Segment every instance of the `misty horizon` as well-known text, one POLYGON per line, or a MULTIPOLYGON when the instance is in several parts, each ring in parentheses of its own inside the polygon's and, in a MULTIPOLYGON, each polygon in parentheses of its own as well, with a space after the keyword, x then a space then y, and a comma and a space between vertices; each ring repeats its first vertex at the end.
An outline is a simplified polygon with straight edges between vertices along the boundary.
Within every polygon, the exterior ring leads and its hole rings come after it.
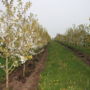
POLYGON ((90 0, 66 0, 68 1, 64 0, 30 0, 32 3, 31 12, 35 14, 37 14, 37 16, 39 20, 40 24, 42 24, 47 30, 52 37, 55 37, 57 33, 61 33, 61 34, 65 33, 68 28, 71 27, 72 27, 73 24, 77 25, 82 24, 89 24, 90 10, 89 12, 90 6, 90 0))

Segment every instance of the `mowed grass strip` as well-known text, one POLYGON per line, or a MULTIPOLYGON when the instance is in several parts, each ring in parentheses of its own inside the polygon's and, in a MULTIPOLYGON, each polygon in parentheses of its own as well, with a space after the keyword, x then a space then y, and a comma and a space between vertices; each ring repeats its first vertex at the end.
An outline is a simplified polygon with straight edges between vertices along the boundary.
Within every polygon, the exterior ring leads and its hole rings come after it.
POLYGON ((66 43, 66 45, 70 46, 77 50, 81 51, 81 52, 86 54, 89 55, 90 55, 90 47, 78 46, 73 45, 69 44, 66 43))
POLYGON ((41 77, 41 79, 39 85, 38 90, 90 90, 90 67, 84 63, 84 62, 79 59, 81 58, 76 57, 73 53, 58 43, 53 41, 52 41, 48 47, 48 55, 47 59, 48 59, 45 66, 45 70, 42 73, 40 77, 41 77))

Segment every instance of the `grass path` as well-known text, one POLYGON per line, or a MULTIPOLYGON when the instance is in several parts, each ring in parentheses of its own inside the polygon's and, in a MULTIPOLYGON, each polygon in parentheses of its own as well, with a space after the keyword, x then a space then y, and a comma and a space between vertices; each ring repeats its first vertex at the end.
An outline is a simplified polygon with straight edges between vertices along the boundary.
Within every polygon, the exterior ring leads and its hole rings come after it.
POLYGON ((45 69, 43 73, 42 71, 41 78, 39 85, 39 90, 90 90, 90 67, 83 62, 70 51, 62 46, 56 42, 53 41, 53 43, 52 41, 48 47, 48 55, 46 64, 46 68, 45 69))

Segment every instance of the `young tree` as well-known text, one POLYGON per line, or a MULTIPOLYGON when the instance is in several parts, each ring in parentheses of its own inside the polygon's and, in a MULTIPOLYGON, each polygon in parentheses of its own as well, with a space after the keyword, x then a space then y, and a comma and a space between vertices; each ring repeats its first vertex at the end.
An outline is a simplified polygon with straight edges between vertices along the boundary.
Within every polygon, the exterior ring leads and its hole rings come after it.
POLYGON ((45 45, 47 44, 50 39, 50 37, 49 35, 41 25, 39 24, 37 19, 35 19, 34 15, 32 13, 28 15, 27 13, 31 5, 31 3, 30 2, 26 2, 25 5, 22 0, 16 0, 18 1, 12 0, 1 0, 1 1, 3 5, 5 10, 0 10, 0 53, 1 57, 5 58, 6 64, 5 62, 5 67, 3 67, 6 73, 6 87, 8 90, 9 86, 9 75, 14 69, 14 68, 19 66, 21 64, 17 63, 20 61, 23 66, 23 76, 25 76, 25 62, 28 60, 32 59, 32 56, 30 52, 32 48, 37 49, 40 47, 41 48, 45 45), (16 6, 15 4, 16 1, 16 6))
MULTIPOLYGON (((31 5, 31 3, 29 2, 26 3, 24 7, 23 6, 22 0, 17 0, 17 4, 15 7, 14 2, 16 0, 2 0, 3 5, 5 9, 5 11, 3 11, 1 10, 0 23, 0 27, 1 31, 0 32, 1 36, 0 34, 1 43, 0 47, 1 57, 2 55, 4 59, 5 57, 6 63, 5 67, 6 77, 6 89, 10 88, 9 87, 9 72, 13 71, 12 70, 12 67, 16 67, 18 63, 15 59, 17 56, 16 56, 19 52, 19 56, 21 54, 23 54, 25 58, 26 53, 27 52, 28 52, 30 48, 30 44, 27 38, 26 37, 27 30, 23 28, 27 27, 26 26, 26 24, 22 23, 26 20, 27 20, 26 16, 25 15, 31 5), (10 64, 9 66, 9 61, 11 57, 14 58, 14 59, 11 66, 10 64), (20 50, 21 48, 21 52, 20 50)), ((27 59, 23 59, 25 60, 27 59)))

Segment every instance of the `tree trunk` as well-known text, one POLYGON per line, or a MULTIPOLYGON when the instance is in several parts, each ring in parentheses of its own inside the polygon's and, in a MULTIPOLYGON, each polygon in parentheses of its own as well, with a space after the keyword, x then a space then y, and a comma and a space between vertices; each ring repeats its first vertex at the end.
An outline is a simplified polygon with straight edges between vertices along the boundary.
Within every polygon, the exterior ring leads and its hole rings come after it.
POLYGON ((9 77, 8 66, 8 58, 6 58, 6 90, 9 90, 9 77))
POLYGON ((23 65, 23 77, 25 77, 25 62, 23 65))

